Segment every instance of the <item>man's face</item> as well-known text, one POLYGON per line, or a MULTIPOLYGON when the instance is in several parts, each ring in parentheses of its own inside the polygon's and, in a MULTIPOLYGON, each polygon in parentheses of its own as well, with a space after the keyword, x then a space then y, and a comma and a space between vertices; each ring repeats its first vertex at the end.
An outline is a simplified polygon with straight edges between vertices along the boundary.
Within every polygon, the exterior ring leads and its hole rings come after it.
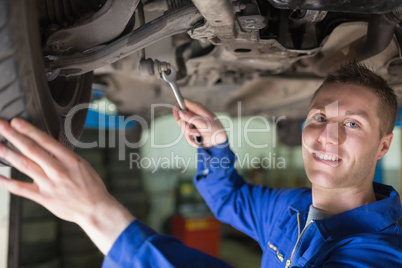
POLYGON ((392 133, 380 140, 380 120, 377 114, 378 100, 376 95, 363 87, 346 84, 330 84, 321 89, 313 101, 309 111, 303 132, 302 143, 303 158, 307 175, 313 186, 330 189, 337 189, 353 187, 357 187, 363 183, 371 183, 374 173, 377 160, 385 154, 388 148, 384 141, 392 141, 392 133))

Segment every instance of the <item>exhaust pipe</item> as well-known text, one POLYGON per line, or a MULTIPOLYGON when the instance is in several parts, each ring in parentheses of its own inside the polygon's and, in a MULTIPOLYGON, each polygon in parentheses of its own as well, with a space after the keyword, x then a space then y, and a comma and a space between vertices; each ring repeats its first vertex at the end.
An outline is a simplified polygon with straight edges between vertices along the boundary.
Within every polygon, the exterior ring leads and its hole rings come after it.
POLYGON ((325 56, 321 54, 318 58, 313 58, 310 66, 313 66, 313 72, 317 75, 323 77, 336 69, 341 65, 354 60, 361 61, 376 55, 386 49, 389 45, 393 37, 396 25, 402 20, 402 7, 399 8, 391 12, 383 14, 375 14, 371 15, 368 24, 367 34, 348 45, 331 54, 325 56))

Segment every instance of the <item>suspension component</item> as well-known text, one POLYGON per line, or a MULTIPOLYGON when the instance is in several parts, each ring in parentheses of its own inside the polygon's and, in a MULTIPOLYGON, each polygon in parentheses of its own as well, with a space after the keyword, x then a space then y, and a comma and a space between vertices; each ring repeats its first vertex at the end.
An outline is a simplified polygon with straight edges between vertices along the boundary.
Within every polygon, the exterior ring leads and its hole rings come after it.
MULTIPOLYGON (((94 14, 92 14, 89 18, 81 20, 70 27, 64 27, 57 30, 48 37, 45 44, 50 48, 51 51, 57 54, 69 52, 68 53, 78 51, 83 52, 83 51, 112 40, 120 35, 123 31, 133 15, 140 0, 109 0, 94 14)), ((74 0, 69 0, 72 4, 74 0)))
POLYGON ((139 68, 141 75, 148 76, 153 76, 155 75, 159 77, 162 72, 166 72, 170 71, 171 67, 170 63, 164 62, 162 62, 158 60, 153 60, 150 58, 146 59, 141 59, 140 61, 139 68))
POLYGON ((67 27, 73 25, 77 21, 81 20, 89 14, 93 14, 102 8, 106 1, 107 0, 88 0, 84 1, 80 0, 56 0, 52 1, 44 0, 38 0, 37 4, 40 8, 37 10, 41 11, 40 17, 43 22, 47 25, 51 24, 60 26, 61 27, 67 27))

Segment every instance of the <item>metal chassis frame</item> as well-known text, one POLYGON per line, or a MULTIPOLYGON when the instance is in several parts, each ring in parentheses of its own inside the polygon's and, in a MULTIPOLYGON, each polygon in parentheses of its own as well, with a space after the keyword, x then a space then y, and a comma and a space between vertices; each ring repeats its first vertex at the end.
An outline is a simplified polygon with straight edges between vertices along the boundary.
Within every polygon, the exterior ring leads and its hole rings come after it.
POLYGON ((83 51, 87 49, 114 39, 122 33, 131 17, 132 17, 137 7, 140 0, 108 0, 102 8, 89 19, 78 25, 56 31, 47 39, 47 45, 51 47, 55 52, 62 51, 67 51, 71 49, 78 51, 83 51), (103 34, 99 34, 100 31, 103 34))
POLYGON ((76 53, 72 55, 50 55, 45 59, 46 73, 49 81, 59 76, 77 76, 91 71, 98 68, 115 62, 151 44, 173 35, 183 33, 191 30, 194 24, 203 18, 195 6, 189 6, 182 9, 176 10, 159 17, 109 44, 96 50, 92 49, 85 53, 76 53))

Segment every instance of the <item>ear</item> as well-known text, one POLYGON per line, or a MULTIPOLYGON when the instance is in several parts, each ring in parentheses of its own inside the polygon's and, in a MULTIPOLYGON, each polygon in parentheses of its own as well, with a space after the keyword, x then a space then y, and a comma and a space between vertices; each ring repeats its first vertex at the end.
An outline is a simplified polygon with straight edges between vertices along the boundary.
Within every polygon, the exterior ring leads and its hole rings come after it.
POLYGON ((388 151, 390 147, 393 137, 393 133, 389 133, 391 134, 388 134, 381 139, 379 149, 377 156, 377 160, 381 159, 388 151))

